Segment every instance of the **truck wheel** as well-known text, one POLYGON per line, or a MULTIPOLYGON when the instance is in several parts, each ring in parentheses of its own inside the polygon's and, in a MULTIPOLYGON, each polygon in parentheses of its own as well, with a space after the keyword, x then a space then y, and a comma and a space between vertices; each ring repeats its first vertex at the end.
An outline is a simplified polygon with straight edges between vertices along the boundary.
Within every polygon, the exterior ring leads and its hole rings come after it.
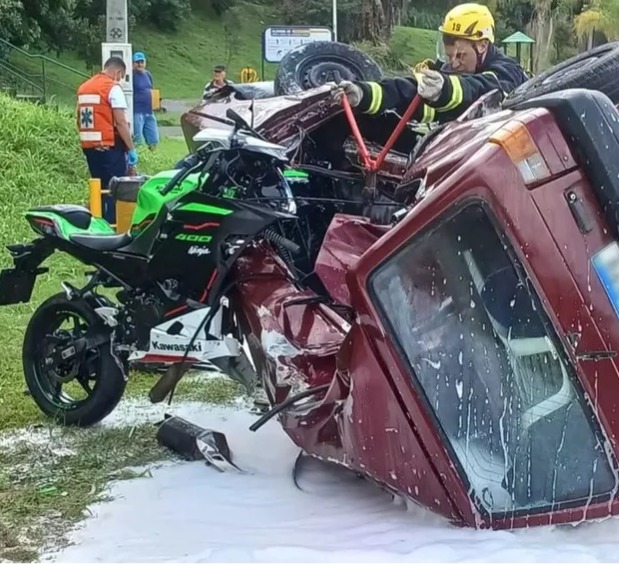
POLYGON ((24 337, 22 359, 26 384, 33 399, 42 412, 62 425, 90 426, 100 421, 112 412, 123 396, 126 383, 123 371, 116 362, 112 354, 109 340, 92 349, 85 351, 83 355, 67 356, 72 346, 78 349, 80 340, 87 331, 99 326, 103 327, 102 320, 86 302, 68 300, 62 292, 51 297, 41 304, 30 319, 24 337))
POLYGON ((587 52, 579 54, 553 67, 529 80, 510 93, 503 102, 503 107, 507 109, 512 108, 523 102, 539 96, 571 88, 583 88, 600 91, 609 97, 614 104, 619 103, 619 41, 599 46, 587 52))
POLYGON ((380 81, 383 77, 382 71, 376 62, 366 54, 351 46, 343 43, 320 41, 299 46, 285 55, 279 65, 274 82, 274 91, 276 96, 296 94, 309 89, 319 87, 328 82, 338 82, 342 80, 373 81, 380 81))

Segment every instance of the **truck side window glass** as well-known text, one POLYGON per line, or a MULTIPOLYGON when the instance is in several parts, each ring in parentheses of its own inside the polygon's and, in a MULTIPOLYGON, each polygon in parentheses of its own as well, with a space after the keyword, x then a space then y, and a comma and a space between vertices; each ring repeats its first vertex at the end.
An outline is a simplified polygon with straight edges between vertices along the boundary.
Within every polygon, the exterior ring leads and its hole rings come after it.
POLYGON ((580 385, 532 287, 518 273, 524 271, 511 256, 481 204, 471 204, 427 233, 412 239, 406 248, 381 266, 371 278, 371 291, 382 314, 383 322, 409 368, 413 385, 425 399, 452 451, 457 466, 477 505, 494 514, 515 512, 591 499, 613 492, 616 480, 603 445, 604 441, 588 407, 583 401, 580 385))

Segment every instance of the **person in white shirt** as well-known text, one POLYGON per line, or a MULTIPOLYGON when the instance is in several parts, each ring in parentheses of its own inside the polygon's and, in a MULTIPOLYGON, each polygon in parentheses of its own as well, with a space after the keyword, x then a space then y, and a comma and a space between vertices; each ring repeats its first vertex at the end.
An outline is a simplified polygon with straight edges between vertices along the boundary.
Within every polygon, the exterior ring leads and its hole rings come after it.
POLYGON ((214 67, 213 74, 213 78, 210 82, 206 84, 203 93, 203 99, 206 99, 208 96, 224 87, 229 84, 233 84, 234 83, 226 78, 226 67, 223 65, 218 65, 214 67))

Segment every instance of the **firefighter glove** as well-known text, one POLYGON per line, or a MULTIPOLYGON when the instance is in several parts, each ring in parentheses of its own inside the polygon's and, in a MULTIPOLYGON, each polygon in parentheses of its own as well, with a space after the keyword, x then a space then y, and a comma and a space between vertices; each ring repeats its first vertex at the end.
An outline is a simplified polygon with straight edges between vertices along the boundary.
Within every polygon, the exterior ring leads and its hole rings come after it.
POLYGON ((426 100, 432 102, 436 102, 441 95, 444 84, 444 76, 439 72, 428 69, 424 69, 416 74, 418 86, 417 91, 420 96, 426 100))
POLYGON ((333 95, 341 104, 341 97, 346 96, 352 108, 353 107, 357 107, 360 103, 363 97, 363 91, 359 86, 349 81, 341 81, 339 84, 335 85, 333 95))

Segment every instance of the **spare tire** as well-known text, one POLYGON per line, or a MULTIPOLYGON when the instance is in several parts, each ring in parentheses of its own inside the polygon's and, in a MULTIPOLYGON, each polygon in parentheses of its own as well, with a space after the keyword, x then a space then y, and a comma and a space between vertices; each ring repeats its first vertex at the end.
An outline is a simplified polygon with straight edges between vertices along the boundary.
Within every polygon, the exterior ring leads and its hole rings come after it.
POLYGON ((290 95, 321 86, 328 82, 338 82, 342 80, 377 81, 383 79, 383 73, 378 65, 371 57, 359 50, 347 44, 335 42, 322 41, 302 45, 287 53, 280 62, 276 74, 274 85, 275 95, 290 95))
POLYGON ((602 45, 584 53, 579 54, 553 67, 529 80, 510 93, 503 102, 503 107, 509 109, 523 102, 539 96, 572 88, 584 88, 592 90, 597 90, 607 95, 615 104, 619 102, 619 41, 602 45))

